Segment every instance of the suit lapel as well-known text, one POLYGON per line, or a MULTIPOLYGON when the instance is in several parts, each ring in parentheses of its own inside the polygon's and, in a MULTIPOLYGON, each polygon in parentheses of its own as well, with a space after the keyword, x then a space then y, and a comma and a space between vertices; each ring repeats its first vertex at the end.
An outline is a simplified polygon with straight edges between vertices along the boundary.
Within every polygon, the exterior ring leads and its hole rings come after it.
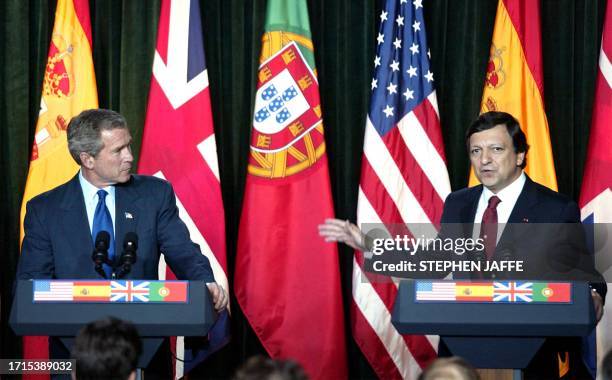
POLYGON ((533 181, 528 177, 527 177, 523 188, 517 200, 498 243, 497 248, 506 247, 513 242, 519 241, 521 237, 528 229, 519 227, 518 224, 529 223, 531 211, 534 209, 534 205, 538 203, 538 196, 533 181))
POLYGON ((84 247, 88 247, 87 255, 93 250, 93 241, 87 215, 83 193, 77 175, 70 180, 67 187, 63 198, 60 202, 60 207, 64 214, 61 225, 64 230, 64 236, 72 237, 69 240, 74 252, 80 252, 84 247))
POLYGON ((472 236, 473 226, 478 204, 479 199, 483 189, 483 185, 479 185, 469 189, 469 190, 465 204, 460 211, 460 221, 462 222, 465 236, 472 236))
POLYGON ((123 242, 126 232, 136 232, 137 220, 140 213, 137 204, 139 198, 138 193, 131 184, 133 177, 127 183, 115 185, 115 237, 116 257, 120 257, 123 247, 123 242))
POLYGON ((533 207, 533 205, 538 203, 538 198, 535 185, 532 180, 527 176, 524 186, 510 215, 507 223, 523 223, 529 221, 529 216, 533 207))

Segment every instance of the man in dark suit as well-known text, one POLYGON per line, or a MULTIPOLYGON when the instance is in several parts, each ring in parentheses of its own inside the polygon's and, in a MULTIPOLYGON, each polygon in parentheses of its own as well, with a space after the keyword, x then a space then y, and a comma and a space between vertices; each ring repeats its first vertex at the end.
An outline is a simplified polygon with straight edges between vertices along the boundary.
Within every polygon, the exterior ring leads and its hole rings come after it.
MULTIPOLYGON (((442 218, 442 235, 453 229, 468 229, 460 233, 464 236, 485 237, 484 244, 487 259, 498 259, 510 250, 512 255, 522 255, 531 261, 531 271, 541 270, 543 277, 550 278, 553 271, 571 276, 577 273, 579 277, 589 279, 593 288, 592 295, 595 306, 597 321, 602 317, 606 286, 600 275, 595 272, 589 259, 580 253, 580 241, 573 238, 581 235, 570 225, 579 226, 580 221, 578 205, 568 198, 534 182, 523 173, 528 147, 525 136, 515 118, 504 112, 489 112, 479 116, 466 132, 466 143, 473 170, 481 185, 453 192, 445 200, 442 218), (542 229, 547 232, 545 237, 534 233, 535 225, 544 223, 549 224, 542 229), (534 251, 534 247, 542 246, 541 242, 547 242, 539 252, 534 251), (525 236, 526 226, 533 229, 525 236), (533 263, 544 263, 543 267, 533 263)), ((330 219, 319 227, 320 233, 327 241, 341 241, 354 248, 365 252, 372 251, 366 237, 352 222, 330 219)), ((536 375, 554 373, 555 361, 550 359, 548 369, 535 368, 536 375)), ((456 236, 458 231, 452 231, 449 235, 456 236)))
MULTIPOLYGON (((100 230, 105 230, 110 236, 109 256, 118 262, 123 248, 124 238, 128 232, 136 233, 138 240, 137 258, 127 277, 142 279, 157 279, 160 253, 164 253, 165 259, 179 279, 206 281, 217 311, 226 308, 228 298, 222 288, 216 284, 208 259, 202 255, 197 245, 191 241, 187 228, 179 217, 174 193, 169 182, 154 177, 131 174, 133 158, 131 151, 132 139, 125 120, 120 114, 110 110, 93 109, 84 111, 70 121, 67 132, 70 153, 80 167, 80 171, 68 182, 38 196, 28 201, 24 223, 24 237, 17 275, 17 279, 43 279, 47 278, 94 279, 103 277, 94 268, 92 257, 95 240, 100 230)), ((106 272, 110 275, 113 269, 105 265, 106 272)))
MULTIPOLYGON (((222 287, 216 283, 208 260, 190 239, 188 229, 179 217, 174 193, 169 182, 154 177, 131 174, 133 158, 131 150, 132 139, 125 120, 120 114, 110 110, 94 109, 84 111, 70 121, 67 131, 69 151, 81 169, 70 181, 29 200, 24 223, 24 237, 17 273, 17 280, 38 279, 93 279, 110 278, 114 271, 111 264, 95 270, 92 255, 97 237, 106 232, 108 241, 108 256, 114 264, 119 263, 127 233, 135 233, 138 239, 137 258, 126 278, 157 279, 160 254, 164 253, 164 258, 179 279, 205 281, 217 311, 227 307, 228 297, 222 287)), ((155 378, 156 373, 162 378, 166 377, 170 367, 164 360, 164 350, 160 350, 147 377, 155 378)), ((56 358, 66 358, 68 354, 58 339, 50 339, 50 354, 56 358)))
POLYGON ((216 284, 208 259, 200 253, 198 246, 190 240, 188 230, 179 217, 174 193, 169 183, 155 177, 132 175, 131 137, 125 119, 119 114, 111 110, 95 109, 84 111, 70 121, 67 133, 70 153, 82 169, 68 182, 38 196, 27 202, 24 226, 25 233, 17 275, 18 279, 69 278, 102 278, 94 268, 91 255, 98 230, 105 230, 110 236, 109 254, 118 262, 125 235, 131 231, 138 236, 137 258, 128 275, 132 279, 157 279, 158 267, 161 252, 178 278, 192 280, 201 280, 207 282, 216 308, 220 310, 227 305, 227 297, 222 288, 216 284), (107 223, 101 228, 97 228, 101 219, 100 215, 106 216, 107 223))

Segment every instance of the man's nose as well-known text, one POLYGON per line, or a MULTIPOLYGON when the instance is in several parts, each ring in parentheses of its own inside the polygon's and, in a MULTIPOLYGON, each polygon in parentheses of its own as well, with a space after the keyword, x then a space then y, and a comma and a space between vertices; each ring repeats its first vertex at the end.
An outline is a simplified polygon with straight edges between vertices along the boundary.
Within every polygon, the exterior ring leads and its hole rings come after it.
POLYGON ((129 162, 133 162, 133 156, 131 150, 132 149, 126 148, 123 154, 124 161, 129 162))
POLYGON ((480 163, 483 165, 487 164, 491 162, 491 157, 489 151, 485 149, 486 150, 483 150, 481 155, 480 158, 480 163))

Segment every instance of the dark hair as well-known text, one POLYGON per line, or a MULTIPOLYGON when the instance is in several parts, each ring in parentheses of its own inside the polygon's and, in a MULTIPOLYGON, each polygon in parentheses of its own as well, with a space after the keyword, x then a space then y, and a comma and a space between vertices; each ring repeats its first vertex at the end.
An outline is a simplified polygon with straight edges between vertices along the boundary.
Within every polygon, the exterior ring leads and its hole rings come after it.
POLYGON ((305 372, 299 364, 290 360, 278 360, 267 358, 259 355, 250 358, 239 368, 234 376, 233 380, 307 380, 308 378, 305 372))
POLYGON ((72 118, 67 128, 67 132, 68 146, 70 153, 77 164, 81 165, 80 153, 84 152, 94 157, 100 152, 103 147, 101 139, 101 131, 105 130, 120 129, 127 129, 127 123, 124 117, 118 113, 114 111, 106 109, 92 109, 83 111, 78 115, 72 118))
POLYGON ((111 317, 89 323, 81 329, 75 340, 72 356, 76 361, 76 380, 97 380, 101 379, 118 380, 126 380, 137 367, 138 359, 142 351, 142 345, 137 331, 132 323, 111 317))
POLYGON ((602 377, 602 380, 612 380, 612 351, 608 351, 606 355, 604 357, 601 363, 601 369, 600 373, 602 377))
POLYGON ((529 149, 525 135, 521 129, 519 123, 513 116, 505 112, 491 111, 482 114, 471 124, 466 133, 466 145, 469 153, 470 145, 470 138, 473 134, 493 128, 499 125, 504 125, 513 143, 515 153, 525 153, 525 157, 520 167, 525 168, 527 161, 526 155, 529 149))
POLYGON ((480 376, 472 366, 463 359, 455 356, 456 357, 440 358, 433 361, 421 374, 418 378, 418 380, 479 380, 480 376))

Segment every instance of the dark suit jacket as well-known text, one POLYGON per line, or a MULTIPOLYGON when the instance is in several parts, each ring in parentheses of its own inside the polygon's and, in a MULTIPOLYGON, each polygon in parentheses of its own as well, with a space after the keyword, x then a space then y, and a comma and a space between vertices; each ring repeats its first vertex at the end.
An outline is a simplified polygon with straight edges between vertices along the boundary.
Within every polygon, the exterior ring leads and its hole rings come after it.
MULTIPOLYGON (((547 280, 580 280, 589 281, 605 301, 607 286, 601 275, 595 271, 592 258, 586 249, 583 230, 580 224, 580 212, 577 204, 567 197, 534 182, 528 177, 496 247, 493 260, 501 260, 508 256, 513 260, 525 260, 526 269, 525 273, 502 273, 501 277, 518 279, 547 280)), ((567 351, 570 355, 570 373, 573 378, 590 378, 582 363, 580 338, 554 338, 547 341, 525 371, 525 379, 558 379, 557 353, 567 351)), ((464 231, 450 231, 450 235, 472 236, 473 224, 483 186, 470 187, 451 193, 446 199, 441 220, 442 228, 459 229, 464 231)), ((448 354, 446 348, 443 344, 440 348, 441 355, 448 354)))
MULTIPOLYGON (((587 252, 584 231, 580 224, 580 212, 576 203, 567 197, 532 181, 528 176, 522 191, 518 198, 498 243, 493 258, 495 260, 522 260, 526 263, 523 272, 511 272, 501 273, 502 278, 541 280, 580 280, 589 281, 605 300, 606 285, 600 274, 595 271, 592 256, 587 252)), ((472 236, 473 224, 483 186, 479 185, 453 192, 446 198, 441 223, 443 229, 460 229, 463 231, 441 232, 453 236, 472 236)))
MULTIPOLYGON (((580 214, 577 204, 564 195, 558 193, 532 181, 528 176, 526 182, 509 218, 508 223, 580 223, 580 214)), ((473 223, 476 214, 479 198, 483 190, 483 185, 478 185, 453 192, 449 194, 445 201, 441 223, 473 223)))
MULTIPOLYGON (((157 279, 160 252, 164 253, 166 261, 179 279, 213 282, 214 278, 208 259, 202 255, 197 245, 191 241, 186 225, 179 219, 174 192, 168 182, 154 177, 133 175, 127 183, 115 185, 115 250, 117 259, 123 250, 123 240, 127 232, 135 232, 139 238, 136 262, 127 277, 141 279, 157 279)), ((100 278, 92 263, 93 240, 91 235, 82 191, 77 174, 70 181, 34 198, 27 203, 24 225, 25 233, 16 279, 64 278, 69 279, 93 279, 100 278)))

